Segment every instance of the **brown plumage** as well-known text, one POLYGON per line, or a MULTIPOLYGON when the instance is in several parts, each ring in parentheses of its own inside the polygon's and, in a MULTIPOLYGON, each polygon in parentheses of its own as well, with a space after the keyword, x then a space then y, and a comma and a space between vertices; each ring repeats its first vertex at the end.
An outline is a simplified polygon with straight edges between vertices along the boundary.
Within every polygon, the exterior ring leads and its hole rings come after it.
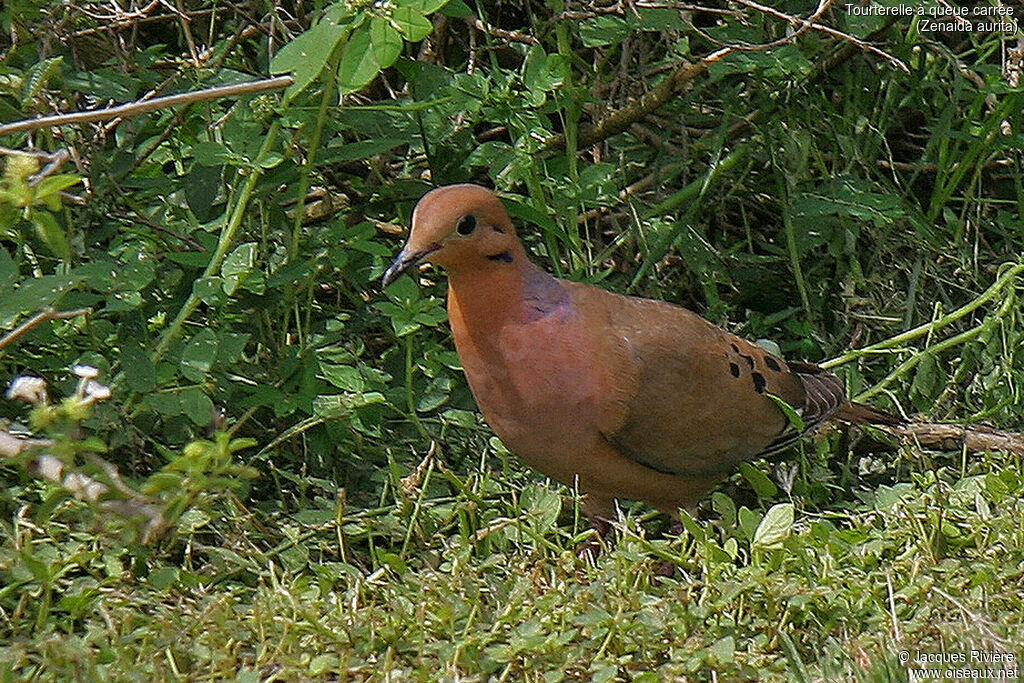
POLYGON ((385 285, 414 264, 428 261, 448 270, 448 312, 455 343, 470 386, 485 420, 513 453, 544 474, 584 492, 590 517, 611 518, 615 498, 639 499, 675 516, 680 508, 690 508, 739 463, 782 450, 801 438, 770 394, 775 395, 800 412, 807 432, 833 415, 860 422, 896 423, 896 418, 847 401, 841 381, 816 365, 785 361, 682 308, 664 302, 615 294, 589 285, 553 278, 530 262, 498 197, 483 187, 465 184, 438 188, 425 195, 414 210, 408 241, 384 276, 385 285))

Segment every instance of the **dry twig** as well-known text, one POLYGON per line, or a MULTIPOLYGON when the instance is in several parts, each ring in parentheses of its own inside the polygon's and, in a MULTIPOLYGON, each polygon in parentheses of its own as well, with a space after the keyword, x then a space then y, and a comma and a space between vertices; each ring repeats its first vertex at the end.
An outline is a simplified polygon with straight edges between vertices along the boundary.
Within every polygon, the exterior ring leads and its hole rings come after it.
POLYGON ((57 311, 51 307, 47 307, 24 322, 7 334, 0 338, 0 351, 13 342, 42 323, 49 320, 64 320, 91 313, 91 308, 76 309, 69 311, 57 311))
POLYGON ((13 122, 0 127, 0 136, 52 126, 94 122, 118 117, 133 116, 160 109, 194 102, 246 94, 250 94, 287 87, 293 83, 292 76, 281 76, 273 78, 166 96, 143 101, 137 101, 103 109, 56 115, 13 122))

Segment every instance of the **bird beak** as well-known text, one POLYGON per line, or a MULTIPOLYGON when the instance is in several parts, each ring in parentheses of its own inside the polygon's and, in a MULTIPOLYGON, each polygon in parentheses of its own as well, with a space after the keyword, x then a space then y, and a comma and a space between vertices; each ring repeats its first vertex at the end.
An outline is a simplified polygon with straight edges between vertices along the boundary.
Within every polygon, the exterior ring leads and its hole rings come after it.
POLYGON ((408 245, 399 252, 393 262, 385 272, 382 278, 382 287, 385 288, 393 282, 399 275, 418 264, 425 258, 432 253, 440 249, 441 245, 433 242, 424 249, 416 251, 409 251, 408 245))

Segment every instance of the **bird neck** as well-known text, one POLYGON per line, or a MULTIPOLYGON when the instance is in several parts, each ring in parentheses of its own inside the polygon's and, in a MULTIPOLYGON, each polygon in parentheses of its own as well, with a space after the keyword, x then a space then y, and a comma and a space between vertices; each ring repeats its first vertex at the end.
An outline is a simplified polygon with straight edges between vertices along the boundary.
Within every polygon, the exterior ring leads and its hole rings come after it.
POLYGON ((538 299, 549 300, 555 290, 562 291, 557 280, 529 261, 521 245, 517 243, 514 249, 510 249, 507 257, 491 258, 449 269, 448 309, 453 327, 464 327, 468 332, 472 327, 474 333, 484 333, 497 330, 507 323, 524 322, 531 314, 531 302, 538 299))

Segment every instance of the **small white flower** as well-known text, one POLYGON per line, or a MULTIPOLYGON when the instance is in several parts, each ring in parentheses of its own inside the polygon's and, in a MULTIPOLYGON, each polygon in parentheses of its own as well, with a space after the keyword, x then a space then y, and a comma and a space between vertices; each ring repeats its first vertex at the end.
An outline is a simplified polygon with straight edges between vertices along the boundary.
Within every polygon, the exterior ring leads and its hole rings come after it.
POLYGON ((24 375, 20 375, 11 380, 5 395, 7 399, 24 401, 32 404, 41 405, 48 403, 49 400, 46 381, 39 377, 24 375))
POLYGON ((85 397, 88 401, 90 399, 93 401, 101 401, 109 399, 112 394, 110 388, 93 380, 89 380, 85 388, 85 397))
POLYGON ((61 482, 64 465, 57 457, 49 454, 42 454, 36 461, 35 465, 37 473, 44 478, 54 482, 61 482))
POLYGON ((95 367, 87 365, 76 365, 71 369, 76 376, 86 379, 95 379, 100 376, 100 371, 95 367))

